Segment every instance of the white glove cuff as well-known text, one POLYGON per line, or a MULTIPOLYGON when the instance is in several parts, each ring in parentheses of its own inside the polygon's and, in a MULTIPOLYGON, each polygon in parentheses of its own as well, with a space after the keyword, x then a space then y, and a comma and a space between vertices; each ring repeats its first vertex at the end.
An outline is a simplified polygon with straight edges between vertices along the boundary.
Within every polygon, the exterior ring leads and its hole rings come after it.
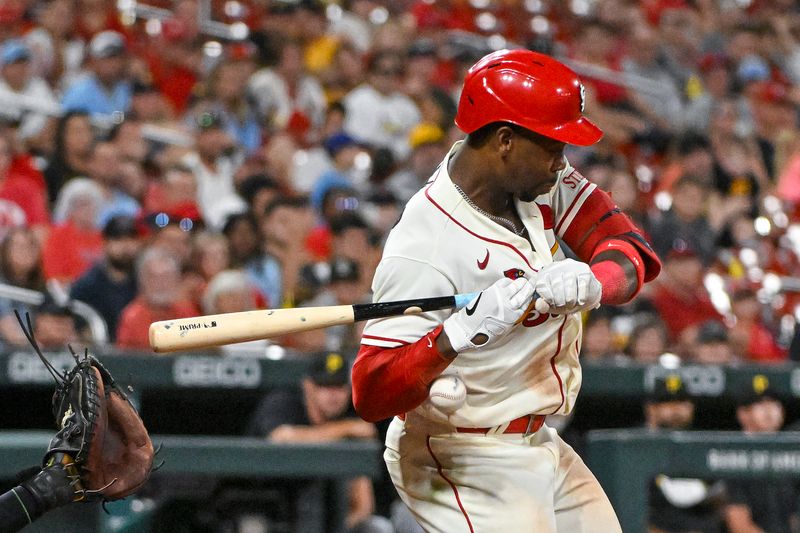
POLYGON ((454 322, 455 315, 454 315, 443 322, 443 329, 448 338, 453 349, 457 354, 471 349, 477 348, 468 337, 464 329, 454 322))

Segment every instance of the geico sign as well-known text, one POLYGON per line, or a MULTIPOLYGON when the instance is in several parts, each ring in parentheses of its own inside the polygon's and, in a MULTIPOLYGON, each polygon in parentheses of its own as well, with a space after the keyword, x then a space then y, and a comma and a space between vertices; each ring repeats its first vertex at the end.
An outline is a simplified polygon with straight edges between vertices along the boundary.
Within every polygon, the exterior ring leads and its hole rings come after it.
MULTIPOLYGON (((50 374, 45 366, 35 354, 24 352, 15 352, 8 357, 7 362, 7 374, 9 382, 16 383, 53 383, 53 378, 50 374)), ((62 372, 70 369, 75 365, 75 361, 71 355, 67 353, 47 353, 47 358, 53 365, 57 369, 62 372)))
POLYGON ((249 359, 218 357, 178 357, 175 361, 173 367, 173 377, 176 384, 180 386, 205 386, 254 388, 259 386, 261 379, 261 368, 257 360, 249 359))
POLYGON ((653 366, 647 367, 644 376, 645 391, 652 391, 656 380, 665 378, 678 372, 686 387, 687 392, 692 395, 707 396, 719 396, 724 392, 726 384, 725 373, 721 367, 710 365, 691 365, 673 369, 665 368, 661 366, 653 366))

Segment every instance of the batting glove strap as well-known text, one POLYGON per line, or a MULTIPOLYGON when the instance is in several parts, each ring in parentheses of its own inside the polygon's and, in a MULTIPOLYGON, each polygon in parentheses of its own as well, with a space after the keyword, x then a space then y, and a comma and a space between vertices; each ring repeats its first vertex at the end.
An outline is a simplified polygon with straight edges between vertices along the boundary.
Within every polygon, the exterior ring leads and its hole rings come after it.
POLYGON ((479 294, 477 298, 458 312, 450 316, 443 324, 444 332, 447 336, 453 349, 458 353, 486 346, 507 334, 526 309, 533 294, 533 286, 526 278, 513 279, 501 278, 490 287, 479 294), (485 335, 486 339, 478 345, 475 341, 479 335, 485 335))
POLYGON ((548 264, 538 272, 534 287, 539 296, 536 302, 536 308, 540 313, 565 314, 580 312, 598 307, 602 296, 602 286, 591 270, 589 265, 572 259, 566 259, 548 264))

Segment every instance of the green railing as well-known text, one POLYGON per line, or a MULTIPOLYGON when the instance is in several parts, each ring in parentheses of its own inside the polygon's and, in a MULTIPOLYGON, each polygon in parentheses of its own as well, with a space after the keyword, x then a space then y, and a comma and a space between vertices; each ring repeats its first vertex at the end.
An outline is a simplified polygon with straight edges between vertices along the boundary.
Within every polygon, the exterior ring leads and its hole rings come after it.
MULTIPOLYGON (((119 381, 136 389, 170 389, 174 390, 221 389, 252 391, 297 383, 309 364, 307 359, 298 358, 272 359, 195 354, 183 355, 98 355, 119 381)), ((773 389, 783 397, 800 397, 800 366, 788 363, 780 365, 743 365, 737 366, 685 365, 679 369, 689 393, 698 397, 716 397, 728 395, 749 385, 754 376, 761 374, 768 378, 773 389)), ((673 371, 655 365, 596 363, 584 364, 583 396, 631 397, 644 395, 659 376, 673 371)), ((35 355, 30 351, 0 352, 0 386, 48 385, 53 382, 35 355)), ((48 355, 57 366, 72 367, 72 358, 67 352, 48 355)))
POLYGON ((597 430, 588 432, 586 460, 588 464, 606 491, 619 517, 625 533, 646 533, 648 482, 658 474, 706 479, 733 478, 765 478, 800 477, 800 432, 789 432, 777 434, 747 435, 736 432, 655 432, 630 430, 597 430))
MULTIPOLYGON (((342 488, 347 479, 363 475, 373 478, 379 478, 384 467, 380 458, 381 446, 378 442, 347 441, 318 444, 274 444, 261 439, 238 437, 212 437, 153 435, 154 443, 163 445, 157 459, 165 463, 151 479, 159 478, 169 482, 170 476, 197 476, 198 483, 207 483, 208 478, 273 479, 282 484, 289 479, 330 480, 338 483, 333 486, 342 488)), ((89 533, 142 533, 149 530, 153 517, 161 505, 169 502, 169 493, 156 496, 158 500, 143 500, 133 497, 109 504, 107 514, 96 504, 74 504, 48 514, 27 529, 32 532, 89 533)), ((0 479, 11 480, 21 470, 40 463, 53 432, 40 431, 0 431, 0 479)), ((348 504, 340 489, 336 494, 306 504, 314 509, 315 514, 321 517, 331 514, 324 527, 325 531, 341 531, 348 504)))

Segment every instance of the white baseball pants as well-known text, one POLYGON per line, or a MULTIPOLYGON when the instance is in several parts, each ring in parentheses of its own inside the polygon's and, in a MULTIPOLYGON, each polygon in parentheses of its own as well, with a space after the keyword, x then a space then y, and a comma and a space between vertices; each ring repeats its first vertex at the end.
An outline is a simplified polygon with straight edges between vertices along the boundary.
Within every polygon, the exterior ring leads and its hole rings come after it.
POLYGON ((552 533, 621 533, 621 528, 612 506, 597 480, 574 450, 562 440, 555 430, 545 425, 533 435, 456 433, 452 428, 434 424, 409 412, 406 421, 395 418, 390 425, 386 438, 385 463, 400 496, 426 531, 448 533, 552 533))

